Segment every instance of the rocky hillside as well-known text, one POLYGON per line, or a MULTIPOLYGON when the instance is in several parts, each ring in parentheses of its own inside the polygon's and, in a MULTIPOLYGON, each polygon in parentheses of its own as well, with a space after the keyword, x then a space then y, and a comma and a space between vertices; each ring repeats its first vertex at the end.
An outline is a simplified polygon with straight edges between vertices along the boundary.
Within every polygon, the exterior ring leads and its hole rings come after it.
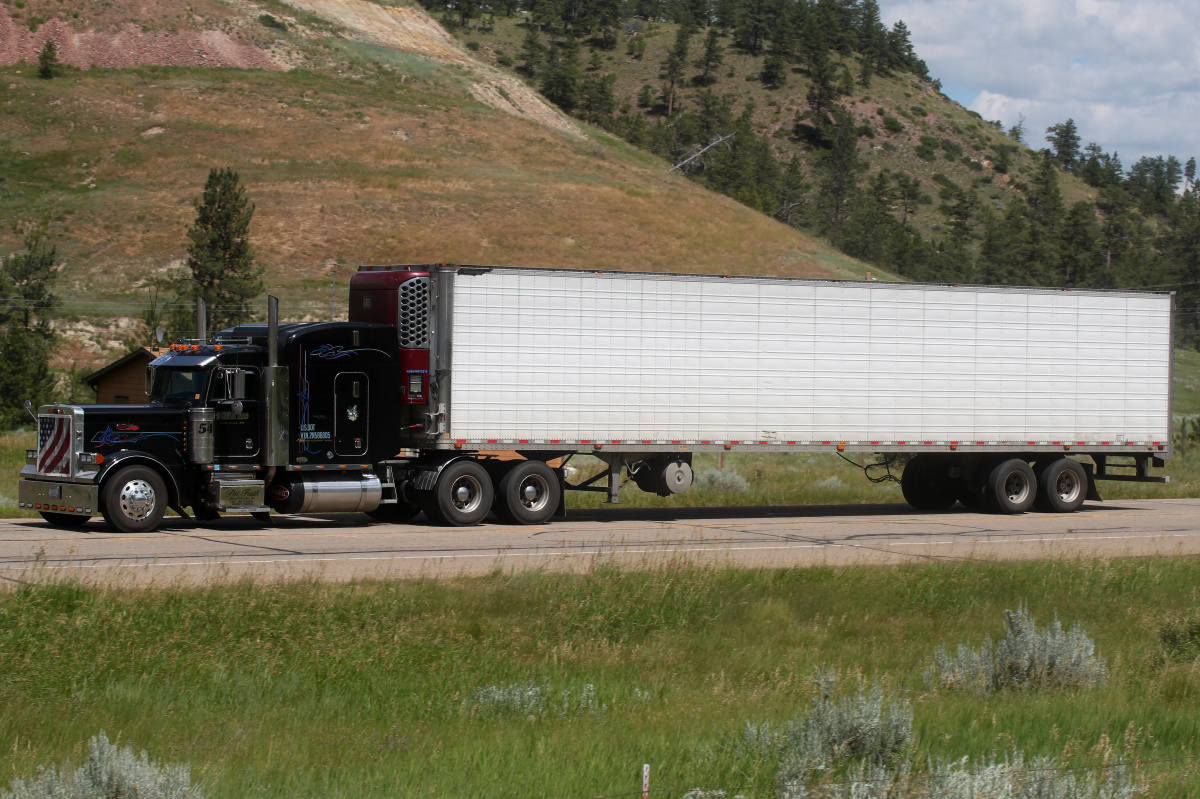
POLYGON ((271 291, 281 294, 291 317, 326 318, 341 306, 348 269, 338 264, 438 261, 722 273, 862 277, 866 268, 798 232, 670 172, 662 161, 562 115, 512 76, 476 60, 421 10, 385 7, 357 0, 296 0, 295 4, 164 0, 123 3, 86 0, 64 15, 61 3, 28 0, 0 6, 0 216, 0 252, 15 251, 27 230, 45 228, 62 256, 60 291, 67 301, 61 329, 73 330, 63 361, 103 362, 121 342, 113 329, 140 310, 154 281, 179 273, 194 201, 211 167, 230 166, 239 172, 257 209, 251 235, 271 291), (55 41, 69 69, 49 81, 36 77, 36 55, 48 40, 55 41))

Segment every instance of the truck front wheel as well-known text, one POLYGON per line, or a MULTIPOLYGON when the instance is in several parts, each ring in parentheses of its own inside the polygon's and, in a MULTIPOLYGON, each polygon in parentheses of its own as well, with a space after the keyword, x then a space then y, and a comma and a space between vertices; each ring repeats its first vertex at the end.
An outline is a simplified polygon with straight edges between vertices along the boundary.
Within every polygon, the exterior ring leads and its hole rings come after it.
POLYGON ((512 524, 540 524, 549 520, 557 510, 561 497, 561 485, 557 474, 544 461, 528 460, 515 464, 504 473, 498 484, 493 509, 501 519, 512 524))
POLYGON ((109 525, 124 533, 143 533, 155 529, 162 520, 168 499, 164 481, 154 470, 144 466, 128 466, 119 470, 107 480, 101 492, 100 505, 102 515, 109 525))
POLYGON ((460 460, 447 465, 442 471, 432 491, 426 494, 423 507, 427 516, 435 522, 452 526, 472 526, 482 521, 491 508, 494 494, 492 483, 487 471, 479 464, 470 460, 460 460))

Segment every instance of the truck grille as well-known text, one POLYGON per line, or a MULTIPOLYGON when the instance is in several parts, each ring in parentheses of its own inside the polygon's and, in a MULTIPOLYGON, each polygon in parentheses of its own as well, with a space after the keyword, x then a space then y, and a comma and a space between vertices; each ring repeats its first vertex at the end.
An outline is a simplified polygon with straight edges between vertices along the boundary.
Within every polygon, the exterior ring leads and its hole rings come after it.
POLYGON ((405 281, 399 286, 400 302, 398 325, 399 344, 400 348, 427 348, 429 339, 428 331, 429 277, 417 277, 405 281))
POLYGON ((66 415, 39 416, 39 432, 37 466, 37 473, 51 475, 69 475, 71 464, 71 417, 66 415))

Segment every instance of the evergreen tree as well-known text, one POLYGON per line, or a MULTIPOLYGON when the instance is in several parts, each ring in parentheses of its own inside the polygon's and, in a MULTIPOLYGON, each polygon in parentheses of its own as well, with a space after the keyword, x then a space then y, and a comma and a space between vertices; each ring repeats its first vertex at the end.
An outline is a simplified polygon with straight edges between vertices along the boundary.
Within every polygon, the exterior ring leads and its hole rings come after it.
POLYGON ((724 58, 723 49, 719 41, 719 33, 716 28, 710 27, 706 34, 703 53, 698 60, 694 63, 694 67, 701 70, 701 74, 693 81, 699 85, 711 85, 715 80, 712 73, 722 65, 724 58))
POLYGON ((612 74, 603 76, 587 77, 582 82, 580 92, 580 103, 578 115, 586 121, 593 124, 597 124, 607 129, 612 127, 612 118, 616 108, 616 102, 613 90, 615 84, 616 76, 612 74))
POLYGON ((798 155, 793 155, 789 161, 781 176, 778 196, 779 202, 775 215, 781 221, 789 225, 794 225, 810 199, 809 195, 810 185, 805 178, 802 161, 798 155))
POLYGON ((661 76, 664 82, 663 100, 667 107, 668 118, 673 114, 676 97, 676 86, 682 79, 687 62, 691 33, 690 26, 683 24, 677 30, 675 40, 673 45, 662 65, 662 72, 661 76))
POLYGON ((739 48, 752 55, 756 56, 760 54, 767 39, 777 20, 774 13, 775 9, 773 0, 742 0, 734 34, 734 42, 739 48))
POLYGON ((821 178, 818 197, 823 219, 823 227, 836 247, 847 209, 857 190, 857 176, 861 166, 857 150, 857 133, 853 118, 846 110, 838 108, 832 127, 831 145, 820 161, 821 178))
POLYGON ((579 43, 573 38, 569 38, 563 43, 553 48, 545 70, 541 90, 544 96, 560 108, 569 113, 575 109, 579 101, 579 43))
POLYGON ((1080 166, 1080 140, 1074 120, 1070 118, 1064 122, 1053 125, 1047 129, 1047 141, 1051 143, 1054 158, 1060 168, 1069 173, 1076 174, 1080 166))
POLYGON ((56 249, 38 234, 31 234, 25 238, 25 249, 0 260, 0 361, 5 365, 0 371, 0 430, 7 430, 22 423, 26 417, 23 407, 26 399, 36 406, 49 402, 55 385, 48 364, 56 340, 49 318, 58 303, 53 287, 57 276, 55 271, 56 249))
POLYGON ((760 74, 760 79, 768 88, 777 89, 786 84, 787 67, 782 56, 772 53, 763 60, 763 65, 760 74))
POLYGON ((531 25, 527 25, 519 54, 520 60, 518 71, 530 78, 536 78, 540 73, 544 64, 545 54, 545 47, 541 40, 537 27, 531 25))
POLYGON ((38 65, 38 74, 40 78, 46 79, 50 79, 54 77, 61 71, 61 65, 58 56, 57 47, 53 40, 47 38, 39 54, 38 65))
POLYGON ((193 279, 179 286, 179 295, 185 305, 189 290, 196 289, 207 304, 208 329, 216 331, 247 321, 251 313, 250 302, 261 293, 263 269, 255 263, 254 254, 249 239, 249 227, 256 207, 246 199, 238 174, 230 168, 212 168, 200 198, 195 204, 196 220, 186 233, 189 241, 187 264, 193 279))
POLYGON ((1010 127, 1006 135, 1017 143, 1025 144, 1025 118, 1024 114, 1019 114, 1017 123, 1010 127))

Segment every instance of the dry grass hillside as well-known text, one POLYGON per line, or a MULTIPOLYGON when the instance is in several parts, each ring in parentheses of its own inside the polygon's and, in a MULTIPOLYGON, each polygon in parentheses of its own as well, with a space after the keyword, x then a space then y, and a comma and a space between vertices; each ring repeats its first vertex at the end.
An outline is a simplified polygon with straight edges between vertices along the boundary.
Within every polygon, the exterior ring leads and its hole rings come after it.
POLYGON ((75 5, 30 0, 0 8, 0 155, 0 253, 15 251, 27 229, 45 225, 63 259, 60 291, 67 300, 67 325, 83 331, 62 358, 85 364, 105 362, 117 345, 113 317, 133 314, 151 282, 180 268, 194 201, 211 167, 230 166, 239 172, 257 209, 251 234, 271 291, 282 294, 294 317, 329 313, 333 263, 437 261, 772 275, 862 277, 866 268, 793 230, 667 172, 667 165, 611 137, 563 118, 511 78, 475 61, 426 16, 352 0, 297 0, 296 5, 142 0, 148 12, 138 35, 156 42, 159 64, 87 69, 81 55, 118 47, 134 34, 128 6, 91 0, 75 5), (192 44, 221 40, 227 53, 257 54, 276 65, 261 69, 194 67, 192 44), (48 36, 63 41, 64 59, 78 66, 51 80, 40 80, 29 60, 48 36), (445 49, 437 53, 394 39, 406 22, 431 42, 445 49), (374 25, 364 13, 378 10, 397 24, 374 25), (259 22, 265 12, 286 23, 286 31, 259 22))

